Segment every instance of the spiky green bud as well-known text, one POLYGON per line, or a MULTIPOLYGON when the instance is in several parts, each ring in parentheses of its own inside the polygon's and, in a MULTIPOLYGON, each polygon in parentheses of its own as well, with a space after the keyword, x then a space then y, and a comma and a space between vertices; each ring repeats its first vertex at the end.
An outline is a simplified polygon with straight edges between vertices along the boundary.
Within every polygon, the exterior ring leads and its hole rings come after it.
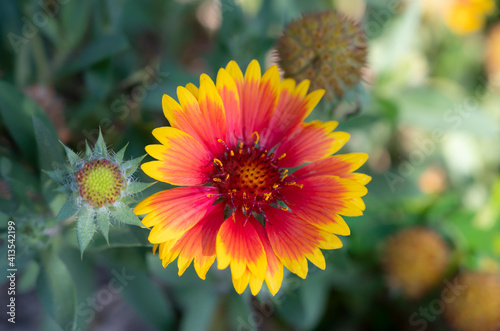
POLYGON ((132 176, 140 164, 144 156, 123 162, 126 146, 116 153, 108 150, 100 131, 98 139, 92 150, 87 143, 85 155, 81 157, 63 144, 68 161, 60 170, 46 172, 59 186, 58 190, 65 193, 68 198, 67 202, 62 206, 57 217, 60 220, 68 219, 76 215, 78 244, 82 255, 98 228, 108 242, 109 227, 112 219, 122 223, 138 226, 143 225, 128 205, 134 201, 133 196, 155 183, 142 183, 133 180, 132 176))

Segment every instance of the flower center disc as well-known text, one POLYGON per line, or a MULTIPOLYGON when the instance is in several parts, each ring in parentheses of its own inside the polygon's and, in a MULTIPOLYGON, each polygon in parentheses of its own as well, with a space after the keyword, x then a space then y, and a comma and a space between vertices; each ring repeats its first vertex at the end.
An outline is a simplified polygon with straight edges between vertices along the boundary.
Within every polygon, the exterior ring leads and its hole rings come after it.
POLYGON ((107 160, 103 159, 104 160, 96 160, 90 163, 88 163, 77 173, 77 179, 80 189, 80 196, 90 204, 97 207, 101 207, 105 205, 114 203, 120 196, 120 192, 123 187, 124 181, 123 177, 116 164, 114 164, 107 160))
POLYGON ((213 185, 219 189, 219 194, 229 199, 231 207, 235 208, 242 206, 248 213, 254 211, 260 211, 263 206, 268 204, 277 202, 281 197, 279 191, 281 187, 288 184, 285 180, 287 173, 286 169, 284 172, 276 165, 276 161, 273 154, 268 155, 267 149, 250 146, 245 146, 240 143, 239 148, 235 151, 231 150, 220 156, 214 160, 216 172, 212 174, 213 185))

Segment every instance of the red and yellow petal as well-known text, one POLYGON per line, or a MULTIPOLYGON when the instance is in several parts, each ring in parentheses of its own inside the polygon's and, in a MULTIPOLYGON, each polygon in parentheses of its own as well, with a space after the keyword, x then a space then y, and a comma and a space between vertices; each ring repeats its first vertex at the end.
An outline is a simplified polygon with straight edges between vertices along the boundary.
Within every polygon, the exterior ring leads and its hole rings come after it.
POLYGON ((218 269, 224 269, 230 265, 233 279, 240 279, 248 268, 257 278, 264 279, 266 275, 267 265, 266 255, 261 241, 253 222, 246 220, 247 217, 238 209, 234 214, 223 223, 217 236, 216 249, 218 264, 218 269))
MULTIPOLYGON (((273 296, 277 293, 281 286, 283 279, 283 265, 274 252, 265 229, 259 222, 255 227, 263 245, 266 254, 267 262, 267 268, 265 281, 267 286, 269 290, 273 296)), ((252 219, 252 223, 257 220, 252 219)))
POLYGON ((218 141, 218 139, 225 139, 226 124, 224 107, 214 84, 208 76, 203 75, 200 79, 200 89, 196 90, 189 84, 189 89, 181 86, 178 87, 177 92, 179 103, 169 96, 164 94, 162 103, 165 116, 169 121, 172 127, 176 128, 190 135, 199 141, 213 156, 223 151, 223 147, 218 141), (192 94, 198 94, 196 97, 192 94))
POLYGON ((159 244, 159 256, 162 261, 162 265, 164 268, 173 261, 177 258, 179 252, 177 251, 172 250, 172 248, 175 244, 177 241, 177 239, 173 239, 169 240, 159 244))
POLYGON ((298 86, 295 86, 295 81, 291 79, 284 79, 280 85, 280 93, 279 100, 267 127, 263 131, 261 135, 261 143, 269 148, 273 147, 287 136, 292 135, 302 122, 319 102, 324 93, 324 90, 317 90, 312 92, 306 96, 307 91, 309 87, 309 80, 302 81, 298 86))
POLYGON ((237 63, 235 61, 231 61, 227 64, 226 69, 227 73, 232 77, 238 88, 238 90, 240 90, 242 86, 244 78, 243 74, 237 63))
POLYGON ((186 89, 190 91, 193 96, 197 99, 198 99, 199 95, 199 88, 195 85, 193 83, 189 83, 185 86, 186 88, 186 89))
MULTIPOLYGON (((368 158, 368 154, 364 153, 349 153, 351 154, 335 155, 326 158, 306 165, 294 172, 293 177, 299 180, 314 176, 332 176, 330 175, 356 180, 353 175, 353 171, 357 170, 365 163, 368 158)), ((363 184, 366 184, 365 179, 363 184)))
POLYGON ((206 119, 204 123, 205 127, 197 129, 201 130, 200 135, 213 152, 219 153, 224 151, 224 146, 218 141, 219 139, 226 140, 226 116, 223 102, 213 81, 208 75, 202 74, 200 78, 200 84, 198 100, 203 118, 206 119))
POLYGON ((236 145, 238 141, 242 136, 240 99, 238 89, 234 79, 225 69, 221 68, 218 73, 216 81, 216 87, 223 103, 226 113, 226 133, 227 139, 226 143, 232 146, 236 145))
POLYGON ((266 71, 261 77, 261 68, 257 61, 253 60, 248 66, 246 70, 242 87, 240 91, 242 123, 242 130, 243 136, 240 138, 246 143, 251 142, 253 132, 261 132, 269 123, 277 103, 280 89, 280 78, 277 66, 273 66, 266 71))
POLYGON ((274 252, 284 266, 303 279, 307 276, 308 268, 307 259, 320 268, 324 268, 324 260, 318 248, 330 249, 334 249, 342 247, 342 243, 339 238, 308 223, 301 219, 291 212, 268 206, 264 209, 266 220, 266 230, 269 240, 274 252))
POLYGON ((302 127, 292 136, 282 141, 276 151, 276 156, 281 158, 278 162, 278 166, 286 168, 295 167, 303 164, 307 162, 313 162, 328 157, 342 148, 349 139, 350 135, 344 132, 331 132, 339 124, 335 121, 327 122, 314 121, 300 126, 302 127))
POLYGON ((170 127, 163 127, 153 130, 153 134, 163 145, 150 145, 146 146, 147 153, 160 161, 154 161, 145 163, 140 167, 147 175, 157 180, 179 186, 198 185, 204 184, 208 178, 208 174, 213 168, 206 165, 211 165, 212 159, 210 155, 197 140, 186 133, 177 129, 170 127))
POLYGON ((254 296, 258 294, 263 284, 264 280, 256 276, 247 268, 247 269, 242 276, 238 278, 232 277, 233 285, 238 294, 242 294, 244 292, 248 285, 250 285, 251 292, 254 296))
POLYGON ((138 215, 148 214, 143 218, 142 223, 147 227, 153 227, 149 235, 149 241, 154 244, 158 244, 163 243, 169 240, 177 239, 190 229, 202 219, 216 199, 216 189, 212 187, 197 187, 181 187, 159 192, 143 200, 134 208, 134 212, 138 215))
POLYGON ((362 185, 351 180, 332 176, 317 176, 315 177, 309 177, 299 182, 299 186, 295 185, 291 185, 283 188, 281 192, 294 214, 311 224, 326 231, 342 235, 350 235, 350 230, 340 215, 351 216, 357 216, 362 215, 363 210, 359 204, 358 199, 367 193, 366 188, 362 185))
POLYGON ((209 207, 208 212, 202 219, 189 230, 172 246, 171 250, 176 252, 178 256, 178 260, 179 276, 182 275, 194 259, 194 264, 195 270, 200 278, 204 280, 208 270, 215 260, 216 253, 215 248, 216 237, 220 227, 224 221, 224 204, 218 204, 209 207))
POLYGON ((250 278, 250 271, 247 269, 241 276, 237 278, 233 276, 232 277, 233 286, 238 294, 242 294, 245 290, 248 285, 250 278))
POLYGON ((254 112, 258 111, 259 88, 261 77, 261 69, 257 61, 252 61, 248 66, 246 70, 242 87, 240 91, 242 116, 241 118, 242 122, 241 124, 243 136, 239 138, 242 139, 244 143, 251 143, 251 136, 254 131, 255 124, 253 123, 255 120, 254 112))

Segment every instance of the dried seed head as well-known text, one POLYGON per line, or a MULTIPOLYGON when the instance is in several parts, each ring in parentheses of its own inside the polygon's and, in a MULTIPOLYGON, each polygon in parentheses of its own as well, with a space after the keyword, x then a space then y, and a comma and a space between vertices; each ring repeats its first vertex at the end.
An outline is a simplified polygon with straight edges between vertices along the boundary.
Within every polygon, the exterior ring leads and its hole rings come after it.
POLYGON ((492 331, 500 329, 500 275, 493 273, 468 272, 460 275, 451 283, 456 284, 464 290, 457 294, 453 300, 448 300, 444 313, 447 320, 454 330, 461 331, 475 331, 477 330, 492 331))
POLYGON ((285 76, 300 81, 306 79, 311 80, 311 89, 325 89, 326 92, 324 98, 329 101, 342 98, 346 91, 360 82, 361 78, 361 71, 366 62, 367 54, 367 45, 366 36, 357 23, 341 14, 333 11, 308 14, 290 23, 277 43, 277 49, 280 59, 280 65, 285 72, 285 76))
POLYGON ((441 237, 431 230, 423 228, 411 228, 398 233, 387 241, 385 249, 384 266, 388 281, 390 287, 401 290, 408 298, 415 299, 421 297, 430 289, 442 281, 448 265, 449 257, 449 251, 447 246, 441 237))

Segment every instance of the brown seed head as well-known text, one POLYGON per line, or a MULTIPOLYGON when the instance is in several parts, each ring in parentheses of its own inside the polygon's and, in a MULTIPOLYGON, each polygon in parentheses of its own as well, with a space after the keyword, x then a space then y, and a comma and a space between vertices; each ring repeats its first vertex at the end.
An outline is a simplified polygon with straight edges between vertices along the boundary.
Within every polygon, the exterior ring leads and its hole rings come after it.
POLYGON ((325 89, 325 100, 329 101, 342 98, 346 91, 360 82, 361 78, 361 71, 366 62, 367 54, 367 43, 365 34, 356 22, 335 11, 327 11, 316 13, 306 14, 302 18, 292 21, 287 27, 277 44, 277 49, 280 59, 279 63, 287 77, 293 78, 298 81, 309 79, 311 83, 311 89, 325 89))
POLYGON ((423 296, 430 289, 442 281, 449 262, 449 251, 447 246, 443 239, 436 233, 426 228, 410 228, 398 233, 387 241, 385 249, 385 253, 384 266, 388 281, 390 287, 401 290, 409 299, 416 299, 423 296))
POLYGON ((494 331, 500 329, 500 275, 493 273, 467 272, 458 276, 455 282, 465 289, 451 301, 446 304, 445 317, 454 330, 461 331, 494 331))

